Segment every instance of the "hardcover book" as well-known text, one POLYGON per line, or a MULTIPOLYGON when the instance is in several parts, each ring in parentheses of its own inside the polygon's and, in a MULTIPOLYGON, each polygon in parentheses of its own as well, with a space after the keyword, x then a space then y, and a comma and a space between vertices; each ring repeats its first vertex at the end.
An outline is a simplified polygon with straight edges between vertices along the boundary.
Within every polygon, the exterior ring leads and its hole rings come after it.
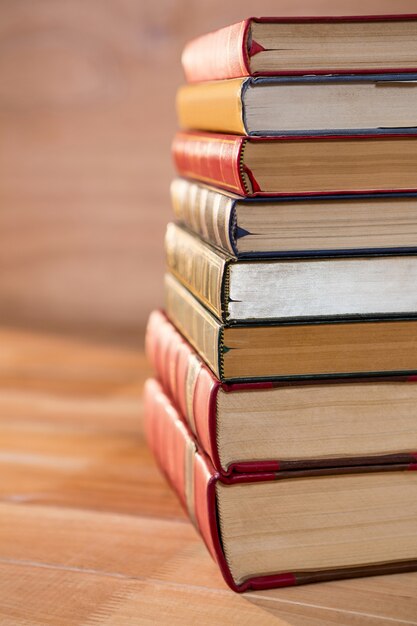
POLYGON ((228 585, 236 591, 271 588, 332 579, 417 570, 417 481, 416 464, 329 468, 234 475, 225 477, 216 472, 207 456, 202 452, 156 380, 150 379, 145 385, 145 426, 149 444, 159 464, 219 566, 228 585))
POLYGON ((378 256, 358 258, 284 259, 237 260, 233 257, 215 249, 182 228, 172 223, 168 225, 165 242, 168 269, 219 319, 231 323, 267 322, 271 320, 311 319, 315 318, 400 316, 415 315, 417 308, 417 256, 378 256))
POLYGON ((417 399, 417 377, 343 378, 332 380, 265 382, 238 384, 228 384, 220 382, 161 311, 154 311, 150 316, 146 336, 146 349, 148 358, 165 391, 203 449, 209 455, 215 469, 222 474, 286 470, 304 468, 417 462, 417 431, 415 427, 417 399))
POLYGON ((417 374, 417 322, 415 318, 351 320, 323 320, 307 322, 280 322, 264 324, 230 324, 218 321, 171 273, 165 276, 165 307, 169 318, 194 347, 207 364, 222 382, 237 380, 289 378, 308 378, 318 376, 336 376, 365 374, 417 374))
POLYGON ((171 274, 165 276, 165 295, 167 315, 178 329, 189 341, 221 382, 257 379, 309 378, 319 376, 338 377, 346 375, 393 374, 409 375, 417 373, 417 318, 332 320, 306 321, 288 321, 251 324, 232 324, 221 322, 211 313, 171 274))
POLYGON ((417 71, 417 15, 380 15, 376 16, 316 17, 280 17, 251 18, 194 39, 185 48, 181 58, 187 82, 197 82, 260 75, 313 74, 407 72, 417 71))
POLYGON ((280 77, 270 78, 264 77, 207 82, 182 86, 177 92, 177 114, 181 128, 247 135, 264 135, 318 132, 347 133, 374 132, 417 127, 417 74, 405 74, 393 75, 381 75, 280 77))
POLYGON ((264 137, 226 135, 210 133, 186 132, 177 133, 173 143, 173 153, 175 165, 180 176, 198 180, 246 196, 269 195, 291 195, 337 193, 364 193, 398 191, 417 191, 417 130, 407 133, 381 133, 354 135, 315 134, 270 136, 264 137))
POLYGON ((178 178, 171 183, 171 195, 175 218, 182 224, 212 245, 237 258, 249 258, 289 256, 303 257, 320 255, 408 253, 417 252, 417 194, 379 194, 372 196, 361 195, 307 197, 243 198, 235 194, 178 178))

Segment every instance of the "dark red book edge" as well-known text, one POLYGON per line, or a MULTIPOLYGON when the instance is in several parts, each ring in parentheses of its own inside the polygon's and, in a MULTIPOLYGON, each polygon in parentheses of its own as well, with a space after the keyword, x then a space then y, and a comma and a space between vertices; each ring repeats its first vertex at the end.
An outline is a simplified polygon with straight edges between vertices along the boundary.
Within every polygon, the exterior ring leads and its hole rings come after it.
POLYGON ((361 567, 342 568, 329 570, 298 572, 280 572, 275 574, 250 578, 240 584, 236 584, 231 574, 222 548, 217 517, 216 495, 215 486, 217 481, 230 484, 286 479, 295 477, 344 473, 356 473, 392 471, 417 471, 417 464, 347 468, 327 469, 284 472, 266 472, 255 474, 244 474, 225 477, 216 472, 209 458, 199 449, 197 444, 158 382, 154 379, 149 379, 145 385, 145 430, 149 446, 168 481, 177 493, 182 505, 197 528, 214 560, 218 563, 225 581, 234 591, 241 592, 290 586, 328 580, 417 570, 417 560, 385 563, 361 567), (192 487, 187 497, 187 483, 192 487))
POLYGON ((172 146, 172 153, 175 166, 179 175, 185 178, 199 181, 206 184, 226 190, 245 197, 292 197, 296 196, 303 197, 341 196, 348 195, 376 195, 391 193, 417 193, 417 188, 385 189, 337 190, 327 191, 270 193, 261 189, 253 173, 244 163, 244 150, 246 142, 259 143, 285 141, 334 141, 354 139, 360 141, 370 139, 380 140, 398 138, 417 139, 417 132, 398 132, 387 135, 379 132, 358 135, 352 134, 316 134, 267 136, 243 136, 193 131, 181 131, 176 134, 172 146), (246 174, 250 181, 252 189, 245 182, 243 174, 246 174))
MULTIPOLYGON (((229 79, 250 76, 255 76, 261 73, 250 73, 250 58, 265 49, 259 43, 253 40, 249 41, 250 27, 252 22, 263 23, 315 23, 362 22, 413 21, 417 19, 417 14, 393 14, 389 15, 346 16, 284 17, 279 18, 271 17, 251 17, 243 21, 196 38, 189 42, 184 49, 182 57, 182 62, 185 75, 188 82, 199 82, 209 80, 229 79), (216 36, 216 49, 222 50, 222 57, 212 72, 205 72, 200 69, 208 67, 213 57, 213 43, 211 39, 216 36)), ((279 76, 292 75, 297 76, 309 74, 321 75, 330 74, 340 75, 351 74, 370 74, 375 72, 375 68, 356 68, 340 70, 331 68, 311 71, 308 67, 303 70, 262 72, 263 76, 279 76)), ((378 68, 378 73, 411 73, 416 72, 417 68, 378 68)))

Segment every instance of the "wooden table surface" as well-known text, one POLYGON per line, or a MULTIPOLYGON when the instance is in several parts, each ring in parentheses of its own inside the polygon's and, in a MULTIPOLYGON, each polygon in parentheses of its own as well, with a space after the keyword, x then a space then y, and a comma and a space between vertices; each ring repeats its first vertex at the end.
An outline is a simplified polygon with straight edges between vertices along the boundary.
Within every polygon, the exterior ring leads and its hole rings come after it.
POLYGON ((228 590, 205 548, 155 466, 144 442, 141 420, 141 390, 148 371, 144 357, 137 349, 88 340, 4 329, 0 331, 0 460, 1 464, 0 563, 0 624, 34 626, 167 624, 172 625, 200 624, 227 625, 287 624, 300 626, 417 624, 417 574, 361 579, 239 595, 228 590))

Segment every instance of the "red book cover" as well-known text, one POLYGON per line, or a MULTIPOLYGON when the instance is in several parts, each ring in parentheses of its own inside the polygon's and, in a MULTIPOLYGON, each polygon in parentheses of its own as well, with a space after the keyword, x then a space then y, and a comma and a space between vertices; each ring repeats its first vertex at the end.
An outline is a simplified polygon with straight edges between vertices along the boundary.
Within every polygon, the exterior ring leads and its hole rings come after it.
MULTIPOLYGON (((217 430, 217 397, 220 390, 226 393, 255 390, 266 390, 276 387, 303 386, 320 384, 320 380, 306 381, 259 382, 249 383, 221 383, 167 318, 161 311, 155 311, 150 315, 146 336, 146 350, 148 358, 165 391, 173 401, 181 418, 209 457, 216 471, 225 476, 229 476, 236 473, 281 471, 311 467, 334 467, 342 465, 364 465, 388 463, 411 463, 417 461, 417 454, 394 454, 346 459, 332 458, 317 460, 292 460, 272 459, 260 461, 243 461, 231 463, 227 468, 223 467, 219 456, 217 430)), ((399 382, 416 382, 416 377, 384 377, 386 383, 399 382)), ((343 383, 347 384, 359 382, 354 378, 328 380, 326 384, 343 383)), ((362 384, 372 383, 375 379, 371 377, 359 379, 362 384)))
MULTIPOLYGON (((241 136, 207 132, 187 131, 177 132, 172 147, 173 160, 178 173, 182 177, 195 180, 247 197, 266 196, 277 197, 375 194, 397 192, 417 192, 415 187, 406 188, 393 186, 377 188, 372 187, 360 189, 327 187, 317 190, 298 190, 298 183, 303 179, 296 166, 292 166, 292 172, 297 175, 295 187, 287 190, 276 189, 272 191, 263 189, 255 174, 245 162, 245 149, 248 144, 258 144, 302 142, 306 145, 310 144, 313 149, 308 158, 314 161, 319 158, 314 148, 323 142, 327 143, 328 158, 346 158, 340 146, 346 144, 369 141, 369 145, 373 146, 373 159, 381 158, 377 150, 378 142, 395 142, 399 140, 413 142, 412 147, 417 140, 417 131, 393 132, 376 131, 368 134, 315 134, 267 136, 241 136), (332 144, 337 144, 335 153, 332 152, 332 144)), ((411 182, 414 186, 414 171, 412 171, 411 182)), ((305 163, 299 158, 301 168, 305 167, 305 163)), ((396 162, 389 167, 402 166, 396 162)), ((390 147, 384 146, 389 153, 390 147)), ((415 158, 413 149, 411 158, 415 158)))
MULTIPOLYGON (((250 59, 260 52, 266 49, 252 37, 251 29, 252 23, 302 24, 309 23, 313 25, 318 23, 367 22, 412 21, 417 19, 416 14, 405 15, 347 16, 317 17, 275 17, 249 18, 238 23, 198 37, 189 42, 184 49, 182 56, 182 63, 187 82, 196 82, 237 78, 258 75, 250 69, 250 59)), ((413 72, 417 71, 417 61, 415 68, 393 67, 368 68, 361 62, 358 66, 347 69, 333 68, 329 58, 329 67, 324 69, 314 69, 307 67, 301 70, 286 70, 262 72, 262 75, 292 75, 317 74, 349 74, 356 73, 361 74, 372 73, 413 72)))
POLYGON ((239 584, 235 583, 226 560, 222 545, 217 518, 216 489, 217 480, 229 485, 245 482, 260 482, 293 479, 299 476, 317 476, 344 473, 396 471, 416 470, 417 465, 400 465, 354 468, 324 469, 286 472, 264 472, 256 474, 244 474, 225 477, 216 472, 209 458, 203 453, 159 384, 155 379, 149 379, 145 385, 145 428, 148 444, 167 479, 177 493, 182 505, 202 537, 210 553, 219 566, 226 582, 232 589, 239 592, 288 586, 326 580, 416 570, 417 561, 405 561, 339 569, 298 572, 278 572, 274 574, 250 578, 239 584))
POLYGON ((242 152, 245 141, 245 137, 233 135, 225 135, 213 133, 178 132, 174 138, 173 147, 173 157, 178 172, 185 178, 194 178, 210 185, 217 186, 241 195, 247 195, 247 189, 244 182, 241 170, 241 160, 242 152))

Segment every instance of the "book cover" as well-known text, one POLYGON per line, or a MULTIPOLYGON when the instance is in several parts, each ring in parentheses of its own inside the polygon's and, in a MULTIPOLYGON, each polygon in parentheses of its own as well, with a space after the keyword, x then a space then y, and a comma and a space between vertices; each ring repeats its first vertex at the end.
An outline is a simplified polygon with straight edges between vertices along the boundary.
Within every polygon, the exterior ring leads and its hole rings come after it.
POLYGON ((174 139, 172 148, 174 163, 179 175, 244 196, 309 196, 382 193, 393 192, 417 192, 417 177, 415 165, 417 158, 417 131, 411 132, 378 132, 370 134, 352 135, 317 134, 269 136, 242 136, 189 131, 178 132, 174 139))
POLYGON ((176 224, 168 223, 165 241, 167 268, 191 293, 221 321, 232 324, 239 323, 254 324, 278 321, 348 318, 413 316, 417 308, 417 297, 414 290, 417 279, 417 256, 412 254, 358 257, 350 256, 334 258, 325 256, 314 259, 275 259, 239 260, 214 248, 176 224))
POLYGON ((382 132, 386 133, 401 130, 412 132, 417 123, 416 104, 417 92, 415 88, 417 74, 325 75, 307 76, 253 77, 188 84, 179 87, 176 98, 176 107, 179 126, 184 129, 253 136, 286 135, 305 134, 309 132, 328 134, 365 134, 382 132))
POLYGON ((170 273, 165 278, 165 306, 168 317, 193 346, 209 367, 222 382, 237 382, 257 380, 302 379, 348 376, 385 375, 414 375, 417 370, 417 358, 415 348, 417 337, 417 320, 415 316, 395 319, 376 318, 342 319, 242 324, 222 323, 206 308, 170 273))
POLYGON ((171 197, 175 217, 178 222, 218 249, 239 259, 252 258, 307 257, 346 255, 389 254, 407 254, 417 252, 417 194, 410 193, 350 194, 339 196, 326 195, 318 197, 294 196, 269 198, 264 196, 251 198, 238 195, 177 177, 171 184, 171 197))

